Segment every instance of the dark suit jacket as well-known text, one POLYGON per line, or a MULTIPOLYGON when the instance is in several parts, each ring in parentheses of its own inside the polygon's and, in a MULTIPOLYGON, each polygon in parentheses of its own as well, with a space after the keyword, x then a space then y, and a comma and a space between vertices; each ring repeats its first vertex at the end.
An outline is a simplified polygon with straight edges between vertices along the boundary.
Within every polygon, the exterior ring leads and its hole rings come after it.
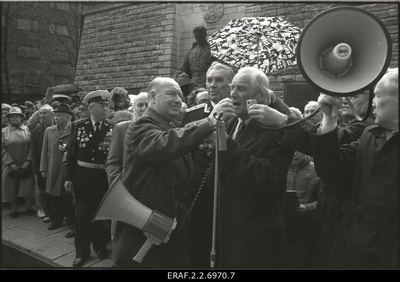
MULTIPOLYGON (((278 142, 278 131, 268 131, 258 127, 254 121, 250 121, 237 141, 232 140, 229 136, 227 140, 227 151, 220 151, 220 196, 218 204, 217 256, 218 266, 223 267, 283 267, 285 262, 284 200, 287 172, 293 156, 293 150, 281 146, 278 142)), ((212 194, 213 188, 207 187, 207 204, 204 210, 203 233, 209 240, 204 247, 206 252, 210 251, 211 235, 212 194)), ((232 135, 238 119, 234 119, 227 126, 227 131, 232 135)))

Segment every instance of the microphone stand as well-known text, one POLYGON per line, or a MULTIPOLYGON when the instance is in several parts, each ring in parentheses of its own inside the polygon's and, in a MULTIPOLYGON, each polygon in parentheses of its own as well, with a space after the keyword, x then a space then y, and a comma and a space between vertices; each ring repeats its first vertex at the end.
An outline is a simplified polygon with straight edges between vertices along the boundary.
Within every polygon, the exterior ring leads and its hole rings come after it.
POLYGON ((213 211, 213 218, 212 241, 212 245, 210 255, 210 264, 211 268, 215 268, 216 254, 215 248, 216 238, 217 211, 218 200, 219 184, 219 151, 225 151, 227 148, 226 141, 226 133, 224 120, 222 118, 222 114, 215 114, 214 117, 217 121, 216 126, 216 138, 215 161, 214 185, 213 211))

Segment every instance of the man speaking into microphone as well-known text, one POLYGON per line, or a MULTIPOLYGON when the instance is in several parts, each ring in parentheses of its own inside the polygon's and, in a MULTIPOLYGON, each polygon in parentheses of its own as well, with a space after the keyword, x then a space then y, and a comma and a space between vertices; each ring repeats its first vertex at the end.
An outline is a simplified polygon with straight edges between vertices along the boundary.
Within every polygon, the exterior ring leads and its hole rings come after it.
MULTIPOLYGON (((235 267, 239 268, 252 267, 268 268, 285 267, 286 255, 284 221, 284 202, 287 172, 293 156, 293 150, 279 144, 279 130, 267 130, 251 119, 247 111, 247 101, 254 99, 253 103, 272 105, 276 97, 269 88, 269 80, 265 73, 253 67, 244 67, 238 71, 232 80, 230 98, 237 118, 230 118, 227 125, 227 150, 219 152, 220 186, 218 206, 216 238, 216 256, 215 266, 220 267, 235 267)), ((206 202, 202 209, 203 217, 197 224, 201 224, 203 251, 197 248, 198 255, 204 259, 198 261, 196 267, 208 267, 207 259, 211 249, 213 204, 213 194, 211 189, 206 189, 206 202)), ((208 176, 213 180, 213 175, 208 176)))

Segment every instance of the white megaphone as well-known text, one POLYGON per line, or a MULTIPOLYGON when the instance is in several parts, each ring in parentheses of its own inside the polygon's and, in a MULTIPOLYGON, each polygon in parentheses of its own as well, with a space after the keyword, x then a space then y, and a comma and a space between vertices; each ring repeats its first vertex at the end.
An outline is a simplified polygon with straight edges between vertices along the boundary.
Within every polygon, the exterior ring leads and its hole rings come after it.
POLYGON ((153 245, 159 245, 162 243, 167 243, 176 227, 177 223, 176 218, 171 218, 155 210, 152 210, 139 202, 130 194, 120 179, 119 176, 113 183, 102 200, 96 211, 92 221, 99 220, 115 220, 123 222, 142 230, 147 239, 146 241, 133 259, 140 264, 153 245))
POLYGON ((356 7, 338 7, 324 11, 311 20, 301 33, 296 50, 296 58, 300 71, 309 84, 321 92, 329 95, 342 97, 351 96, 362 93, 367 90, 381 78, 389 67, 392 49, 390 35, 383 23, 371 13, 356 7))

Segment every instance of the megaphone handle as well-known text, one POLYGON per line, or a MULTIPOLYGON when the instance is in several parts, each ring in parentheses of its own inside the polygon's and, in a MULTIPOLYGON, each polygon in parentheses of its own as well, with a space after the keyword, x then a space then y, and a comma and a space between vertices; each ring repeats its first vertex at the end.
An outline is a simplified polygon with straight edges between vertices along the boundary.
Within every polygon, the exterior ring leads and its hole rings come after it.
POLYGON ((154 244, 154 241, 149 238, 147 238, 147 239, 141 248, 133 259, 135 261, 139 263, 142 263, 143 260, 146 255, 151 248, 154 244))

